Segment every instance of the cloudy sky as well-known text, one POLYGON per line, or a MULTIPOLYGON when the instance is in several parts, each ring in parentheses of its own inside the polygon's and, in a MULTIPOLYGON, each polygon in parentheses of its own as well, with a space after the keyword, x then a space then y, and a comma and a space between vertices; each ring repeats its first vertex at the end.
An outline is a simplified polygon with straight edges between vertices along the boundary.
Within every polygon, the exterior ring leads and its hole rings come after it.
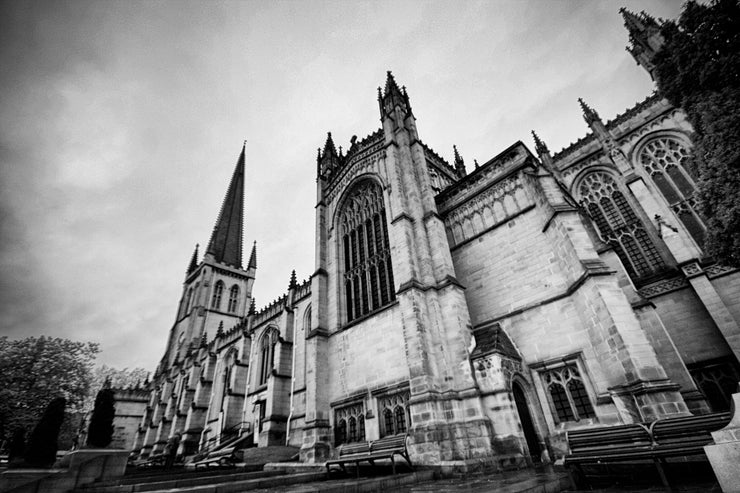
POLYGON ((206 244, 243 141, 247 140, 247 165, 245 246, 257 240, 259 265, 254 293, 260 307, 284 292, 293 267, 303 279, 312 273, 316 151, 331 130, 338 145, 348 147, 351 136, 364 137, 380 126, 375 92, 389 69, 408 90, 422 140, 449 160, 455 143, 470 168, 475 158, 482 163, 519 139, 533 149, 529 133, 534 128, 554 152, 587 133, 576 100, 581 96, 607 120, 652 93, 652 82, 624 49, 628 39, 617 11, 620 5, 674 19, 681 9, 678 1, 414 1, 334 1, 218 2, 156 1, 38 2, 1 0, 0 5, 0 334, 16 338, 42 334, 101 343, 99 362, 120 367, 154 367, 163 350, 181 292, 185 269, 195 244, 206 244))

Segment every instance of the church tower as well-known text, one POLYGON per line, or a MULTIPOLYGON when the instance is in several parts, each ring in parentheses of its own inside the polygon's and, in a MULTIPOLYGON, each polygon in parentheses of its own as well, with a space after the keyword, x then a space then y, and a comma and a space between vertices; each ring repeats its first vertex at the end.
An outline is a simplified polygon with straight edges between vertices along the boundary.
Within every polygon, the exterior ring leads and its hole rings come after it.
POLYGON ((308 368, 306 419, 301 460, 322 461, 333 445, 342 443, 345 416, 351 429, 354 418, 362 421, 362 431, 369 440, 408 431, 413 455, 423 456, 423 462, 431 464, 491 455, 490 422, 484 418, 467 355, 472 336, 463 288, 456 279, 444 226, 435 204, 434 182, 452 183, 466 174, 460 157, 457 168, 449 165, 420 141, 408 94, 388 72, 384 89, 377 89, 382 128, 359 142, 354 136, 346 154, 336 150, 331 133, 317 159, 316 268, 312 281, 313 329, 307 336, 307 359, 314 368, 308 368))
POLYGON ((239 322, 246 314, 250 305, 252 288, 255 280, 256 268, 251 259, 245 271, 242 264, 243 218, 245 167, 245 146, 243 146, 203 258, 199 263, 197 246, 188 268, 174 326, 171 331, 166 353, 161 363, 162 370, 171 365, 178 358, 182 358, 189 345, 198 346, 204 334, 214 336, 219 326, 231 327, 239 322))
POLYGON ((642 66, 650 75, 653 80, 655 79, 654 71, 655 67, 653 61, 654 57, 662 47, 664 40, 660 32, 660 27, 657 21, 651 16, 643 12, 640 14, 635 14, 624 8, 619 9, 623 17, 625 26, 629 32, 629 38, 631 46, 627 47, 627 51, 631 54, 638 64, 642 66))

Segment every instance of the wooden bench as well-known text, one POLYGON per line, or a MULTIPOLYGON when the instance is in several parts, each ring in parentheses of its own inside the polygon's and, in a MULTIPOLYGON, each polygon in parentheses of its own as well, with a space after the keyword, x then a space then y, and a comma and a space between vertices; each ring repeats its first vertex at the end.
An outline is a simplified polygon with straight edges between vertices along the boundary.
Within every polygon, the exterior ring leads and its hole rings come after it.
POLYGON ((354 463, 356 470, 357 477, 359 477, 359 463, 367 461, 374 467, 376 460, 383 460, 390 459, 394 475, 396 472, 395 455, 399 455, 408 463, 409 467, 413 467, 406 447, 407 434, 401 434, 387 437, 371 442, 361 442, 342 445, 339 450, 339 458, 331 460, 326 462, 327 476, 330 475, 331 466, 337 465, 346 473, 345 464, 354 463))
POLYGON ((235 467, 236 463, 240 460, 240 454, 241 450, 233 446, 227 447, 211 452, 203 459, 193 464, 196 470, 200 467, 210 468, 213 467, 235 467))
MULTIPOLYGON (((652 462, 656 468, 664 485, 669 489, 672 489, 663 467, 668 457, 701 456, 705 460, 703 447, 712 442, 711 432, 724 427, 732 417, 728 412, 703 415, 661 419, 650 423, 634 424, 569 431, 566 436, 571 454, 565 458, 564 465, 577 471, 580 477, 585 478, 581 466, 588 464, 607 464, 619 462, 652 462)), ((571 473, 571 480, 577 481, 571 473)))

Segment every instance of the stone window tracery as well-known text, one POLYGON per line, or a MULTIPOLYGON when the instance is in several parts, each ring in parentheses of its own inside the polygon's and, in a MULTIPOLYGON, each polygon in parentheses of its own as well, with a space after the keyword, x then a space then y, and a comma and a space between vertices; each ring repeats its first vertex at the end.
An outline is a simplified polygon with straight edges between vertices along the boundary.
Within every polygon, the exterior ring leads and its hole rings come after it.
POLYGON ((698 204, 696 189, 693 178, 684 164, 689 155, 687 148, 677 139, 670 137, 659 137, 648 142, 639 153, 638 161, 651 178, 671 209, 683 224, 697 244, 703 245, 706 228, 702 219, 697 210, 698 204))
POLYGON ((335 437, 335 446, 345 443, 350 443, 365 440, 365 413, 363 403, 358 403, 340 408, 335 411, 335 425, 334 429, 335 437))
POLYGON ((268 328, 262 336, 260 346, 260 363, 259 380, 258 385, 266 384, 270 375, 271 375, 274 363, 274 357, 275 347, 278 341, 278 332, 273 328, 268 328))
POLYGON ((238 303, 239 289, 238 285, 233 285, 230 289, 229 295, 228 310, 229 313, 235 313, 237 309, 238 303))
POLYGON ((544 372, 542 376, 545 383, 553 412, 558 422, 578 421, 582 419, 591 418, 595 416, 594 410, 581 376, 575 363, 569 363, 561 367, 544 372))
POLYGON ((341 232, 340 247, 343 254, 343 277, 347 323, 394 301, 395 294, 384 202, 380 186, 372 180, 365 180, 356 186, 343 208, 339 218, 339 223, 341 232))
POLYGON ((732 394, 736 392, 737 388, 737 383, 740 378, 740 372, 738 372, 738 367, 731 358, 721 358, 721 359, 689 365, 688 369, 697 386, 704 395, 713 412, 722 412, 730 410, 732 401, 732 394))
POLYGON ((211 302, 211 308, 219 310, 220 306, 224 287, 224 283, 219 280, 215 285, 213 294, 211 302))
POLYGON ((380 415, 382 416, 380 434, 381 437, 398 434, 406 433, 410 425, 410 415, 408 407, 409 392, 406 391, 395 394, 378 398, 378 407, 380 415))
POLYGON ((584 177, 578 188, 582 204, 587 210, 604 241, 613 247, 631 278, 636 281, 647 278, 665 269, 664 261, 634 210, 612 176, 605 172, 595 171, 584 177))

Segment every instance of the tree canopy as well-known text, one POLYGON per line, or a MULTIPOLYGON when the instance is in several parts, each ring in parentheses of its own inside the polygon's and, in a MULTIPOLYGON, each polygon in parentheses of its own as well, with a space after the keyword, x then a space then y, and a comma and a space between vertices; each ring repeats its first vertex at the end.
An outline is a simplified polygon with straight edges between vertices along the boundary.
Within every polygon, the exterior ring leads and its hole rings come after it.
POLYGON ((708 230, 705 247, 707 253, 726 265, 740 266, 740 143, 738 139, 740 132, 740 5, 737 0, 716 0, 704 6, 692 0, 686 4, 678 21, 665 21, 660 28, 665 43, 654 58, 656 80, 659 92, 673 104, 684 109, 696 133, 691 137, 695 145, 689 165, 699 176, 699 199, 708 230))
POLYGON ((57 396, 66 398, 68 414, 81 411, 89 391, 93 363, 96 355, 99 351, 97 343, 79 342, 65 339, 42 336, 10 341, 7 337, 0 337, 0 438, 9 440, 17 427, 29 430, 38 422, 50 400, 57 396))

